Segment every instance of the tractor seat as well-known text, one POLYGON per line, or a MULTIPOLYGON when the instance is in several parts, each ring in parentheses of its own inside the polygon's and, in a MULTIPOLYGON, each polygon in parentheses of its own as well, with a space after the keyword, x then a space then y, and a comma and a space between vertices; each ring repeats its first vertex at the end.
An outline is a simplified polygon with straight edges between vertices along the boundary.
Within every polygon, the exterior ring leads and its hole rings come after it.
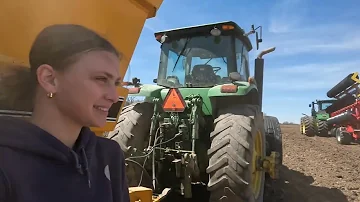
POLYGON ((193 67, 192 74, 192 78, 193 82, 191 83, 206 84, 215 84, 217 81, 217 76, 214 72, 213 67, 210 65, 196 65, 193 67))

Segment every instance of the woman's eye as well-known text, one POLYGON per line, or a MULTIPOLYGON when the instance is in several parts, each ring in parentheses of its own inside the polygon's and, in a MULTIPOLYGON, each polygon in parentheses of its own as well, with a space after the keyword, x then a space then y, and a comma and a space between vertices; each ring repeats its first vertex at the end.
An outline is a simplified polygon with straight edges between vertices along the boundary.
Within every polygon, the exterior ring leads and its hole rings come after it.
POLYGON ((105 77, 97 77, 96 80, 104 82, 108 81, 107 80, 107 78, 105 77))

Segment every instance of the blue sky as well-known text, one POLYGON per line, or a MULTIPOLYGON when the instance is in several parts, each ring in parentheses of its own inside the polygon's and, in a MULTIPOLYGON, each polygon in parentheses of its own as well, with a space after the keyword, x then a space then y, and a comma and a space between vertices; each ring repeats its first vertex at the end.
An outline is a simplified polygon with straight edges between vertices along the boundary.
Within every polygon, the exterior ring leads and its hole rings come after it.
MULTIPOLYGON (((310 110, 307 104, 316 99, 327 99, 326 92, 349 73, 360 70, 360 24, 355 22, 359 15, 360 3, 356 0, 346 0, 340 1, 328 0, 324 1, 304 0, 260 0, 256 1, 246 0, 231 0, 221 1, 209 0, 205 1, 191 0, 165 0, 158 12, 156 17, 147 20, 142 32, 124 80, 134 77, 140 78, 142 83, 150 83, 156 78, 160 51, 160 45, 155 39, 153 33, 162 30, 228 20, 234 21, 248 32, 252 24, 263 26, 263 39, 258 52, 255 48, 249 53, 252 76, 255 57, 261 50, 276 46, 275 52, 265 56, 263 110, 266 114, 278 117, 280 122, 287 121, 298 123, 302 112, 309 114, 310 110)), ((251 38, 254 47, 254 34, 251 38)))

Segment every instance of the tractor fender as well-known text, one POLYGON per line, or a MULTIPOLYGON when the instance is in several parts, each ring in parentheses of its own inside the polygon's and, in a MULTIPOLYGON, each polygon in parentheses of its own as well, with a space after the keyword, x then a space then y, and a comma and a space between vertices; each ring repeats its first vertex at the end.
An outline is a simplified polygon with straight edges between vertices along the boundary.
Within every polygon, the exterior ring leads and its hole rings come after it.
POLYGON ((148 84, 144 84, 139 87, 138 86, 139 90, 138 92, 134 92, 129 90, 129 96, 136 96, 153 97, 160 97, 160 91, 166 87, 161 86, 148 84))
POLYGON ((216 113, 217 109, 221 107, 222 106, 227 106, 237 104, 255 104, 255 105, 259 104, 259 97, 258 90, 256 85, 248 82, 235 82, 232 84, 226 84, 220 85, 210 88, 208 92, 208 96, 210 99, 212 109, 213 113, 216 113), (237 85, 237 91, 235 92, 223 92, 221 91, 222 87, 227 85, 237 85))
POLYGON ((208 94, 209 97, 215 97, 232 96, 243 96, 248 94, 251 90, 256 90, 257 92, 257 86, 254 84, 247 82, 243 82, 243 81, 241 82, 235 82, 231 84, 224 84, 215 86, 209 89, 208 94), (223 86, 228 86, 231 85, 231 86, 236 85, 237 87, 237 91, 235 92, 222 92, 221 90, 223 86))

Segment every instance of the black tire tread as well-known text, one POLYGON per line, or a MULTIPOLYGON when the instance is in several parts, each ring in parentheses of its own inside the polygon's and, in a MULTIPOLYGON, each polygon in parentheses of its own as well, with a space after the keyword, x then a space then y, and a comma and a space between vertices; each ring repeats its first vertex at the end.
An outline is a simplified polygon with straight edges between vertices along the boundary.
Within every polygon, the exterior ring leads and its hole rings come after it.
POLYGON ((328 127, 327 122, 322 120, 318 120, 318 136, 323 137, 329 136, 328 133, 328 127))
POLYGON ((278 152, 280 155, 280 164, 282 164, 283 155, 282 138, 282 134, 280 126, 280 123, 276 117, 270 116, 265 116, 264 119, 264 124, 266 137, 268 145, 268 150, 267 155, 270 155, 270 152, 273 151, 278 152))
POLYGON ((305 133, 304 135, 311 137, 311 136, 315 136, 317 132, 315 123, 314 118, 310 116, 305 116, 303 120, 305 122, 303 122, 305 126, 305 133))
MULTIPOLYGON (((124 153, 126 157, 131 156, 131 155, 135 147, 137 152, 141 155, 143 150, 146 145, 144 144, 149 134, 150 127, 151 123, 151 119, 153 112, 153 104, 148 102, 141 102, 139 103, 133 103, 124 107, 119 116, 117 125, 116 125, 114 130, 109 133, 104 137, 111 139, 117 142, 120 146, 124 153)), ((139 167, 130 163, 130 168, 127 167, 126 174, 129 186, 138 186, 141 178, 141 186, 152 188, 151 179, 147 179, 145 174, 141 172, 144 171, 139 167)), ((133 160, 143 165, 144 158, 138 158, 133 160)))
POLYGON ((138 151, 143 149, 143 144, 146 137, 149 133, 151 122, 151 118, 153 114, 153 104, 148 102, 142 102, 138 103, 133 103, 124 107, 118 119, 118 122, 114 130, 109 133, 106 137, 110 139, 115 140, 121 147, 126 154, 129 150, 130 147, 136 147, 138 151))
POLYGON ((338 128, 337 127, 336 134, 336 139, 337 143, 343 145, 347 145, 351 144, 352 140, 352 138, 351 134, 346 131, 346 128, 342 127, 338 128), (340 142, 338 139, 340 136, 340 142))
POLYGON ((214 131, 210 134, 212 140, 210 149, 208 150, 209 160, 209 165, 206 171, 210 175, 210 179, 208 183, 208 189, 211 193, 210 201, 252 201, 251 189, 249 185, 251 175, 250 170, 251 166, 249 162, 251 161, 252 139, 252 131, 255 126, 254 116, 255 117, 259 116, 257 108, 251 105, 249 107, 239 108, 231 108, 227 110, 220 110, 218 118, 214 120, 215 127, 214 131))

